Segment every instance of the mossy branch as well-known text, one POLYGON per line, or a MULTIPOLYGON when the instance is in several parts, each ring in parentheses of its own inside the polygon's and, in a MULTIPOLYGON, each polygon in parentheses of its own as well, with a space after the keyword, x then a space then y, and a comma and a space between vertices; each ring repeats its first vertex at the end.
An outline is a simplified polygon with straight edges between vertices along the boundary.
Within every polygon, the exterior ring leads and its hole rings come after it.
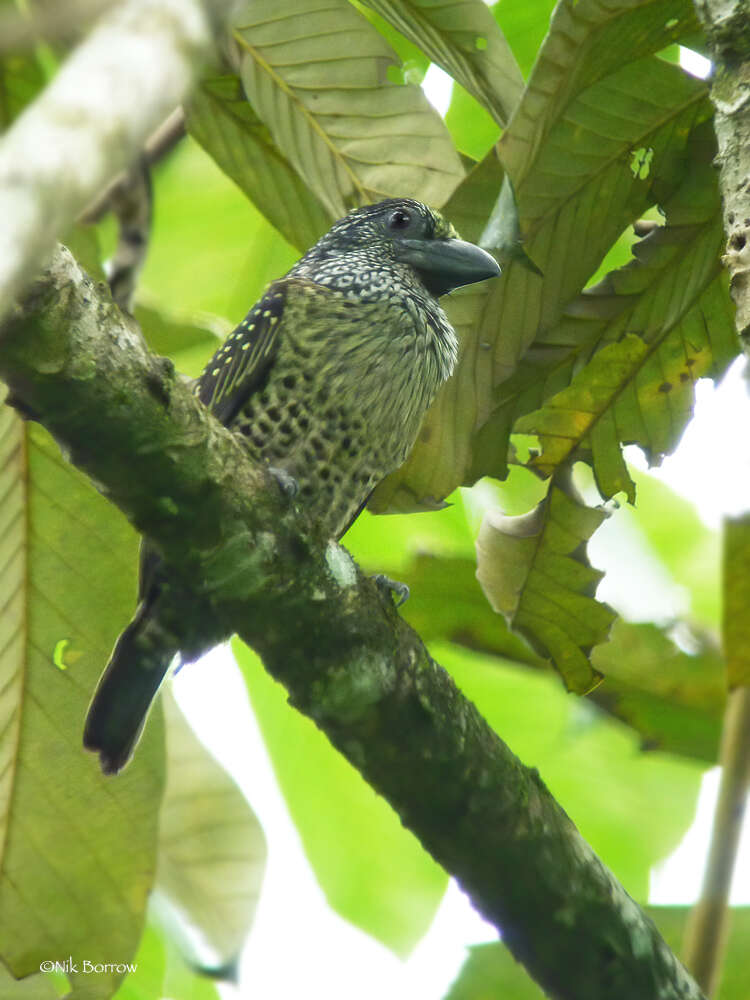
POLYGON ((292 509, 269 476, 251 464, 240 444, 196 400, 168 362, 149 354, 133 324, 112 305, 105 285, 93 286, 64 248, 58 248, 49 266, 0 329, 0 371, 18 407, 47 426, 67 454, 140 529, 148 533, 183 580, 198 581, 191 595, 208 642, 235 631, 261 654, 267 669, 289 689, 291 703, 313 719, 336 746, 393 807, 426 848, 463 886, 479 910, 501 930, 505 943, 550 996, 567 1000, 698 999, 702 994, 650 922, 588 846, 534 771, 521 763, 458 690, 379 588, 362 574, 344 550, 313 535, 301 511, 292 509))

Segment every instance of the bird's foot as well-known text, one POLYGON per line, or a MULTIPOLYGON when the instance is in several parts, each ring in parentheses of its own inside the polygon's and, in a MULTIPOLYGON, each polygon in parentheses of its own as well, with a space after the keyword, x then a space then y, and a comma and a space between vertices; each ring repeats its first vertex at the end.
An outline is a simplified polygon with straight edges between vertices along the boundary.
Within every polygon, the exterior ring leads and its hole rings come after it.
POLYGON ((396 608, 402 606, 408 599, 410 595, 410 590, 407 584, 393 579, 384 574, 376 574, 373 578, 374 582, 383 590, 396 597, 396 608))
POLYGON ((277 483, 283 495, 290 500, 297 496, 299 490, 299 485, 296 479, 283 468, 269 466, 268 471, 277 483))

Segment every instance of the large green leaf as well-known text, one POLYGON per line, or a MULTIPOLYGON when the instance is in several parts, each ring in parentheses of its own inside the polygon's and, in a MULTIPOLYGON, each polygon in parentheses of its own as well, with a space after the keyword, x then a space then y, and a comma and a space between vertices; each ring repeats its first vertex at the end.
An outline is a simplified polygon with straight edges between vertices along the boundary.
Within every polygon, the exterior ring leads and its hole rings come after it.
POLYGON ((594 598, 595 588, 603 575, 590 567, 581 549, 605 517, 604 512, 585 507, 553 483, 547 497, 529 514, 511 518, 492 511, 484 519, 477 542, 477 577, 491 605, 543 655, 549 656, 570 690, 584 694, 601 679, 588 660, 589 650, 606 638, 615 615, 611 609, 594 598))
POLYGON ((159 714, 154 712, 134 763, 117 779, 103 778, 95 757, 82 751, 81 738, 84 717, 93 687, 133 603, 136 538, 128 523, 60 455, 57 446, 38 425, 22 423, 8 407, 0 407, 0 561, 4 586, 0 615, 0 959, 18 977, 38 972, 41 962, 72 958, 80 970, 70 975, 92 997, 110 995, 119 976, 115 970, 84 975, 81 962, 121 963, 131 959, 139 938, 155 867, 158 810, 163 780, 163 754, 159 714))
POLYGON ((549 386, 566 380, 592 351, 597 352, 566 388, 549 398, 542 408, 516 421, 516 431, 539 434, 543 451, 532 463, 547 475, 572 457, 587 457, 591 461, 600 491, 606 498, 623 489, 632 503, 636 493, 621 454, 620 443, 638 443, 656 463, 675 447, 692 413, 694 384, 697 377, 721 375, 737 351, 727 286, 720 272, 719 254, 723 241, 718 193, 712 184, 711 146, 696 149, 686 179, 676 194, 666 202, 667 224, 655 230, 634 247, 635 259, 571 302, 560 324, 546 332, 503 391, 507 393, 506 410, 544 396, 549 386))
POLYGON ((428 928, 446 886, 447 877, 444 871, 433 861, 387 803, 331 745, 311 720, 289 707, 284 689, 267 674, 256 655, 237 639, 232 647, 246 680, 249 695, 285 799, 311 865, 333 909, 401 955, 406 955, 428 928))
MULTIPOLYGON (((459 975, 444 1000, 489 1000, 496 997, 507 997, 516 1000, 543 1000, 544 993, 526 974, 504 945, 494 942, 470 947, 468 957, 459 975)), ((722 968, 722 979, 715 1000, 745 1000, 747 993, 747 953, 750 946, 750 907, 733 908, 726 956, 722 968)), ((672 949, 679 954, 689 911, 687 907, 658 907, 650 906, 646 911, 672 949)))
POLYGON ((550 17, 556 5, 555 0, 499 0, 491 6, 492 14, 498 22, 514 54, 524 78, 528 77, 549 26, 550 17))
POLYGON ((375 28, 345 0, 258 0, 236 14, 234 36, 238 45, 241 76, 250 104, 268 128, 277 147, 325 208, 336 218, 354 206, 391 195, 410 195, 437 206, 443 205, 464 173, 443 121, 418 86, 388 82, 388 67, 399 64, 396 55, 375 28))
POLYGON ((258 117, 243 93, 241 81, 235 75, 204 79, 193 93, 188 109, 188 127, 190 132, 231 179, 240 187, 272 225, 298 250, 304 251, 329 229, 335 219, 321 204, 276 146, 268 129, 258 117))
MULTIPOLYGON (((616 49, 626 65, 614 70, 608 56, 600 65, 595 50, 588 52, 589 68, 563 105, 552 88, 557 70, 552 71, 559 42, 570 61, 573 56, 553 32, 549 35, 521 105, 500 143, 503 160, 514 182, 526 252, 544 275, 535 274, 520 261, 509 261, 501 277, 451 297, 449 307, 463 299, 461 353, 456 376, 442 389, 423 426, 423 431, 407 464, 388 481, 383 495, 411 494, 418 502, 443 496, 461 482, 471 482, 485 474, 505 475, 509 436, 516 417, 540 406, 539 369, 549 365, 555 377, 545 390, 548 395, 568 385, 574 367, 561 371, 560 358, 572 362, 568 344, 577 347, 591 333, 585 319, 573 311, 582 289, 625 227, 656 201, 666 201, 684 177, 690 131, 711 115, 705 85, 655 57, 635 59, 635 52, 622 44, 616 49), (571 316, 562 333, 556 333, 571 302, 571 316), (648 170, 633 157, 638 149, 648 162, 648 170)), ((470 185, 476 185, 475 202, 490 207, 483 197, 494 173, 497 189, 503 176, 493 150, 456 191, 456 197, 471 201, 470 185)), ((687 275, 684 294, 692 305, 706 288, 706 271, 687 275)), ((716 178, 700 175, 709 192, 694 191, 702 205, 715 196, 716 178)), ((692 232, 704 255, 712 239, 703 226, 692 232)), ((594 348, 574 354, 577 371, 594 348)), ((718 252, 712 243, 711 276, 718 272, 718 252)), ((602 299, 603 327, 610 316, 602 299)), ((609 24, 600 10, 600 28, 609 24)), ((569 61, 568 73, 580 76, 569 61)), ((597 35, 596 21, 589 28, 597 35)))
POLYGON ((520 97, 523 87, 523 79, 512 52, 486 5, 480 0, 450 0, 440 3, 429 0, 364 0, 367 4, 379 13, 429 56, 432 61, 444 69, 489 111, 501 126, 507 123, 520 97))
POLYGON ((503 158, 517 186, 528 176, 550 133, 562 120, 579 95, 607 77, 616 76, 631 63, 637 62, 642 69, 648 64, 645 58, 698 29, 696 15, 689 0, 583 0, 576 2, 564 0, 555 7, 548 33, 536 61, 522 101, 502 141, 503 158))
POLYGON ((196 736, 168 690, 162 696, 167 728, 167 779, 161 811, 158 866, 156 889, 165 896, 169 911, 177 916, 182 946, 193 965, 220 967, 235 962, 252 925, 265 869, 266 851, 265 837, 258 821, 235 782, 208 752, 196 736))
MULTIPOLYGON (((726 666, 715 640, 710 635, 682 626, 683 642, 689 641, 690 651, 677 645, 669 630, 652 624, 633 624, 618 619, 613 623, 608 641, 595 647, 591 655, 592 667, 603 676, 602 683, 587 694, 594 704, 638 732, 644 750, 656 749, 695 758, 710 765, 716 762, 726 693, 726 666)), ((434 556, 423 552, 398 570, 398 578, 410 587, 411 596, 401 613, 427 642, 447 641, 536 670, 546 669, 547 661, 528 646, 488 604, 476 580, 476 561, 465 557, 434 556)))

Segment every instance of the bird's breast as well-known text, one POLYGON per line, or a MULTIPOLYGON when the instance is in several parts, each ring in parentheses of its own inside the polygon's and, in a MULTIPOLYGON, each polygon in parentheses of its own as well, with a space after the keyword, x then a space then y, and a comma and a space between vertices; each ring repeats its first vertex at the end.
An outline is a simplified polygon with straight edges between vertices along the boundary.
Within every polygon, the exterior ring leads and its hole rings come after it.
POLYGON ((432 332, 417 323, 409 309, 367 305, 356 310, 343 303, 338 315, 330 309, 326 323, 306 324, 304 318, 285 326, 285 337, 265 389, 252 397, 238 415, 233 426, 243 434, 255 459, 283 468, 299 482, 301 504, 331 537, 339 537, 356 515, 377 483, 403 462, 414 443, 425 412, 446 374, 432 343, 432 332))

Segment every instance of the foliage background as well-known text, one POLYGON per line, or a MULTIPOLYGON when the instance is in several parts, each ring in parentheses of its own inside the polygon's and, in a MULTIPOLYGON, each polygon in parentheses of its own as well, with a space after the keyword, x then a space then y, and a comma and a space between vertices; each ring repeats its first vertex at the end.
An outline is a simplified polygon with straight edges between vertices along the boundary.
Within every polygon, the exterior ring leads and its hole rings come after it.
MULTIPOLYGON (((677 68, 675 38, 699 46, 689 3, 620 4, 620 22, 591 0, 587 6, 595 24, 571 52, 551 41, 502 155, 514 178, 526 248, 545 276, 532 275, 511 258, 502 293, 458 296, 455 306, 480 360, 463 384, 482 416, 467 415, 447 396, 433 416, 449 466, 426 449, 381 494, 382 505, 409 506, 488 470, 508 478, 452 492, 447 511, 361 518, 344 541, 364 567, 408 581, 413 594, 404 612, 480 710, 526 764, 534 765, 590 843, 639 902, 647 902, 650 869, 674 848, 693 817, 701 774, 716 758, 724 691, 718 536, 663 484, 624 465, 617 442, 636 440, 655 458, 674 447, 689 416, 694 377, 721 373, 737 350, 718 260, 721 238, 706 89, 677 68), (485 588, 533 642, 530 647, 491 610, 475 578, 477 533, 488 510, 523 517, 547 495, 533 467, 551 475, 575 530, 562 587, 596 623, 592 634, 553 635, 538 628, 539 608, 522 604, 534 586, 512 593, 485 576, 485 588), (601 533, 621 533, 688 596, 673 614, 636 622, 619 619, 603 644, 612 615, 592 598, 596 583, 580 547, 601 520, 591 467, 603 494, 638 495, 637 507, 617 510, 601 533), (500 394, 482 367, 479 336, 492 337, 494 373, 513 373, 500 394), (575 447, 575 484, 592 507, 583 514, 560 472, 575 447), (608 679, 584 701, 565 694, 550 657, 574 690, 589 690, 600 672, 608 679), (630 222, 643 217, 663 225, 647 241, 636 241, 630 222), (555 61, 562 61, 569 86, 551 90, 555 61), (681 380, 687 342, 696 361, 689 379, 681 380), (510 472, 503 443, 513 429, 510 472)), ((18 582, 25 631, 7 632, 4 745, 13 787, 3 800, 1 904, 5 962, 28 973, 64 948, 98 961, 127 960, 140 938, 147 892, 155 871, 157 888, 132 974, 116 993, 120 1000, 157 996, 212 997, 217 987, 193 971, 195 965, 227 972, 252 921, 264 866, 266 839, 235 785, 196 745, 174 704, 167 702, 166 769, 157 712, 134 764, 116 783, 106 783, 78 750, 80 721, 96 675, 131 607, 136 540, 129 526, 64 462, 42 429, 18 426, 3 410, 4 558, 18 582), (39 773, 38 760, 64 761, 63 776, 39 773), (56 704, 61 726, 41 707, 56 704), (14 894, 16 871, 29 880, 14 894)), ((238 99, 238 78, 216 73, 197 92, 189 115, 192 133, 155 172, 155 224, 135 312, 151 344, 191 376, 272 278, 285 271, 340 206, 308 175, 301 213, 279 214, 291 188, 278 187, 276 206, 251 169, 241 176, 227 159, 237 120, 247 141, 245 168, 254 149, 284 144, 250 64, 246 49, 240 73, 264 127, 238 99), (219 167, 256 194, 260 212, 219 167)), ((307 721, 292 712, 249 650, 235 643, 234 651, 281 790, 329 907, 400 956, 408 955, 431 923, 447 879, 382 802, 307 721)), ((458 152, 479 162, 446 210, 476 240, 501 183, 492 157, 514 86, 513 73, 494 96, 483 90, 479 59, 459 66, 445 123, 458 152)), ((547 0, 505 0, 489 9, 527 78, 547 29, 552 6, 547 0)), ((539 995, 495 949, 473 953, 450 997, 482 997, 488 965, 496 991, 507 975, 511 996, 539 995)), ((394 82, 420 83, 439 47, 421 50, 382 19, 407 5, 376 3, 360 8, 401 58, 394 82)), ((35 93, 57 56, 47 51, 4 63, 2 96, 6 122, 35 93)), ((93 272, 115 247, 115 227, 107 219, 94 231, 71 233, 69 244, 93 272)), ((513 552, 513 534, 485 535, 490 567, 517 562, 526 582, 539 565, 513 552)), ((748 924, 737 920, 721 997, 739 997, 748 924)), ((66 984, 61 974, 26 981, 36 996, 56 995, 66 984)), ((109 997, 119 977, 102 975, 85 988, 109 997)), ((659 917, 677 942, 680 913, 659 917)), ((0 978, 0 996, 20 996, 19 987, 0 978)), ((252 760, 242 786, 253 801, 252 760)))

